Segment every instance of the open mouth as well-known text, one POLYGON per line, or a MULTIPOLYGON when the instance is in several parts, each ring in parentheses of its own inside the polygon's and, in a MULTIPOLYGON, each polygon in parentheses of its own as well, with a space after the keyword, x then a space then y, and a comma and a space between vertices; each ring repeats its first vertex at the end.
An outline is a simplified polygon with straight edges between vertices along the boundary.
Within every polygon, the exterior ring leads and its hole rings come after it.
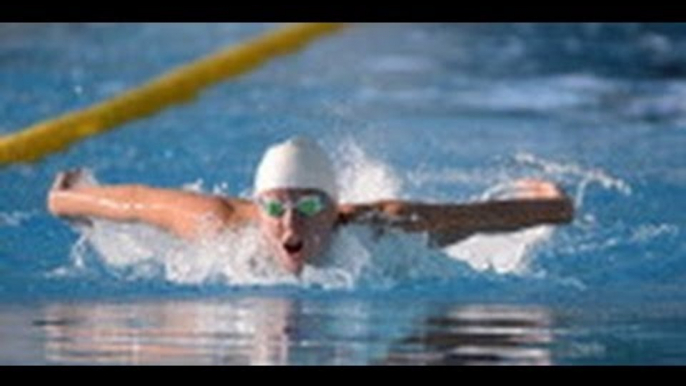
POLYGON ((296 254, 302 251, 303 247, 303 242, 298 240, 294 240, 296 241, 289 241, 285 243, 284 244, 284 248, 286 252, 292 255, 296 254))

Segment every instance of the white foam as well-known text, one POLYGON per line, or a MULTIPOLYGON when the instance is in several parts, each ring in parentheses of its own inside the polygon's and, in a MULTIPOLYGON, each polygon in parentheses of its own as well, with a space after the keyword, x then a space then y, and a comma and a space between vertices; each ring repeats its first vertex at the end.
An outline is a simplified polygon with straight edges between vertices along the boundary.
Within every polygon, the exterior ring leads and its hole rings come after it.
POLYGON ((389 165, 368 156, 358 144, 351 140, 346 140, 341 143, 336 151, 337 169, 341 171, 338 176, 339 183, 340 201, 350 203, 364 202, 387 198, 398 198, 403 190, 402 181, 389 165))
POLYGON ((632 242, 646 242, 651 240, 657 237, 666 236, 670 236, 675 237, 679 232, 679 226, 672 224, 661 223, 663 224, 645 224, 641 225, 634 229, 632 234, 629 239, 632 242))
POLYGON ((467 263, 475 270, 484 271, 491 270, 500 274, 506 274, 511 273, 522 274, 527 272, 531 256, 531 249, 543 241, 547 240, 554 233, 551 226, 539 226, 508 234, 488 235, 475 235, 462 242, 451 245, 444 249, 449 256, 467 263))
POLYGON ((515 161, 521 165, 532 167, 547 175, 554 176, 560 178, 564 177, 567 178, 572 177, 578 179, 576 191, 574 195, 575 199, 575 206, 579 209, 582 205, 586 188, 591 184, 596 183, 609 190, 615 190, 627 196, 632 195, 632 190, 629 184, 619 178, 612 176, 603 170, 597 168, 583 167, 577 164, 569 162, 565 163, 556 162, 538 157, 530 153, 521 152, 515 155, 515 161))

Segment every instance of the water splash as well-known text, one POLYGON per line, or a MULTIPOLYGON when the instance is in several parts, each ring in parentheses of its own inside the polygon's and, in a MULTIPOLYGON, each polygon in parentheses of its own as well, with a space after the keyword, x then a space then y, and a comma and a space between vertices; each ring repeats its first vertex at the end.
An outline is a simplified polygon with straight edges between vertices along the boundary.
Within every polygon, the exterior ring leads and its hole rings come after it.
POLYGON ((564 163, 547 160, 536 156, 530 153, 521 152, 514 155, 514 161, 519 165, 536 169, 537 171, 546 175, 552 176, 557 179, 568 179, 573 178, 577 180, 576 192, 573 195, 575 199, 575 204, 578 209, 582 206, 585 192, 589 185, 595 183, 600 184, 601 187, 608 190, 615 190, 626 196, 632 195, 632 190, 629 184, 621 179, 610 175, 601 169, 584 167, 575 163, 568 162, 564 163))
POLYGON ((366 202, 386 198, 399 198, 403 189, 402 180, 394 170, 388 165, 367 155, 363 149, 351 138, 341 142, 335 153, 334 159, 340 172, 338 176, 341 202, 353 203, 366 202))
POLYGON ((451 245, 444 249, 448 255, 458 260, 466 262, 474 269, 481 271, 491 270, 499 274, 523 274, 528 272, 529 264, 534 255, 532 250, 542 242, 549 239, 553 233, 553 228, 549 226, 540 226, 509 234, 491 235, 475 235, 462 242, 451 245))

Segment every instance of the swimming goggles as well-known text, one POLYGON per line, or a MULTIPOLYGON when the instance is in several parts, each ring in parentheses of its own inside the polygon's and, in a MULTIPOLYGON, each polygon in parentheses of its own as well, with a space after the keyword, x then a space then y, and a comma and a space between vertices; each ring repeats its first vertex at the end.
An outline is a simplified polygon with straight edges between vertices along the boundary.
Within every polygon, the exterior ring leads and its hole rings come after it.
POLYGON ((271 217, 278 218, 284 215, 287 209, 295 210, 306 217, 312 217, 324 210, 325 206, 322 198, 317 195, 309 195, 299 198, 296 203, 286 202, 271 198, 260 199, 259 204, 264 212, 271 217))

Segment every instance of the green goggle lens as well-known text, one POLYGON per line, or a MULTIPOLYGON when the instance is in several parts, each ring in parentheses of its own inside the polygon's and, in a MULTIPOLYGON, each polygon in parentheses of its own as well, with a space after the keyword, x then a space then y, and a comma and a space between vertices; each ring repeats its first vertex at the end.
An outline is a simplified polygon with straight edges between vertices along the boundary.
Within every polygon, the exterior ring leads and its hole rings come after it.
POLYGON ((283 204, 281 202, 277 201, 268 201, 263 205, 264 209, 269 216, 274 217, 280 217, 285 213, 285 209, 283 204))
MULTIPOLYGON (((315 216, 324 209, 324 205, 321 199, 316 196, 303 197, 293 206, 289 206, 304 216, 309 217, 315 216)), ((283 216, 287 208, 286 204, 277 200, 267 200, 262 203, 263 210, 271 217, 277 218, 283 216)))
POLYGON ((296 206, 296 209, 302 214, 308 217, 313 216, 320 212, 323 208, 323 204, 319 198, 305 198, 300 200, 296 206))

